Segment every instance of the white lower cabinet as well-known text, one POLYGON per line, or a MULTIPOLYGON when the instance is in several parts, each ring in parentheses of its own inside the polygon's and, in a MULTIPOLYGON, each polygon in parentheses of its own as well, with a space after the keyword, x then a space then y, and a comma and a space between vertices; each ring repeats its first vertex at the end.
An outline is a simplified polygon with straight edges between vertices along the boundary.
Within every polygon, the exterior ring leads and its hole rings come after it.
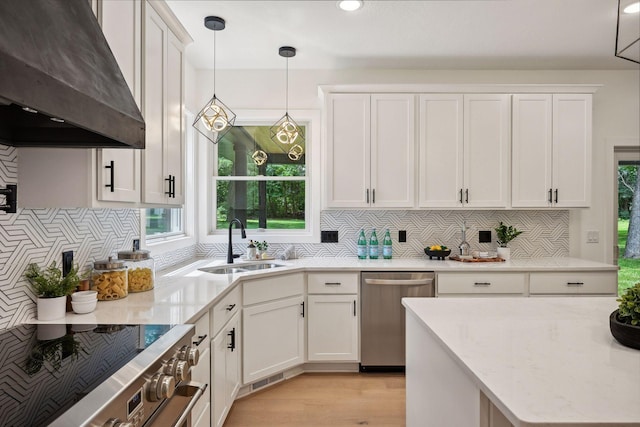
POLYGON ((241 340, 240 313, 236 313, 227 324, 211 341, 211 352, 212 356, 211 367, 211 388, 212 410, 211 422, 209 425, 217 427, 222 426, 240 387, 240 358, 241 352, 239 344, 241 340))
POLYGON ((242 367, 244 384, 252 383, 303 363, 305 358, 305 325, 304 276, 301 272, 279 276, 275 276, 243 282, 243 352, 243 362, 242 367))
POLYGON ((358 302, 358 295, 352 294, 345 295, 308 295, 308 361, 358 361, 358 331, 359 327, 358 316, 359 309, 358 302))
POLYGON ((538 272, 530 274, 530 295, 617 295, 618 288, 617 279, 617 271, 595 272, 576 271, 574 272, 560 272, 554 273, 538 272))
POLYGON ((526 277, 526 273, 485 273, 472 272, 468 273, 439 273, 437 276, 437 293, 438 297, 452 296, 480 296, 484 295, 491 296, 501 295, 508 296, 521 296, 525 294, 526 277))
MULTIPOLYGON (((192 338, 192 346, 196 346, 199 351, 199 359, 198 364, 192 367, 190 371, 191 375, 191 380, 203 384, 210 384, 211 361, 210 342, 210 317, 208 311, 195 322, 195 332, 192 338)), ((210 415, 210 386, 198 400, 191 412, 192 420, 204 419, 209 423, 210 415)), ((209 424, 200 424, 204 426, 209 424)))

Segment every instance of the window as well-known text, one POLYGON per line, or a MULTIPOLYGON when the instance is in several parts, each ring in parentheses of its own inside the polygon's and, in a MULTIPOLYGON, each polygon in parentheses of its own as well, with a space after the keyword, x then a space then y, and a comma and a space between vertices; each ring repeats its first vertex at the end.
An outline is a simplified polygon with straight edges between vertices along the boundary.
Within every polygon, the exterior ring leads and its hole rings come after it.
POLYGON ((320 111, 303 109, 288 111, 305 131, 305 138, 300 159, 292 160, 288 155, 289 147, 272 141, 270 137, 270 127, 283 115, 281 110, 236 110, 237 118, 235 125, 216 145, 199 138, 197 159, 199 183, 198 190, 199 243, 226 243, 228 238, 228 226, 230 219, 239 218, 248 228, 248 239, 268 240, 271 243, 314 243, 320 241, 320 202, 321 196, 319 180, 320 162, 320 111), (259 166, 252 156, 258 149, 266 153, 266 162, 259 166))
POLYGON ((161 235, 165 237, 169 235, 177 235, 183 233, 183 227, 182 208, 148 208, 146 211, 146 228, 145 228, 147 239, 152 239, 161 235))
POLYGON ((213 225, 215 229, 226 229, 230 221, 235 218, 240 219, 248 229, 282 230, 307 230, 307 201, 306 144, 300 141, 294 154, 290 154, 291 146, 273 142, 270 137, 270 125, 234 126, 218 143, 215 164, 215 180, 216 206, 213 225))

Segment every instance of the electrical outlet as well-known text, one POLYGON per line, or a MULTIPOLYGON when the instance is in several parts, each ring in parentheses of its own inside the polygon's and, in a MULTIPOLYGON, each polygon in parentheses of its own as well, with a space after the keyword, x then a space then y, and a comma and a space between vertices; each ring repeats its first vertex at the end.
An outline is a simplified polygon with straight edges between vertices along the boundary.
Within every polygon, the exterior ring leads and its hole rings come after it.
POLYGON ((398 235, 398 241, 401 242, 406 242, 407 240, 407 234, 406 230, 399 230, 398 235))
POLYGON ((338 231, 336 230, 334 231, 321 231, 321 242, 324 243, 338 243, 338 231))
POLYGON ((485 231, 479 231, 479 243, 490 243, 491 241, 491 231, 483 230, 485 231))
POLYGON ((62 253, 62 267, 63 277, 67 276, 67 275, 73 267, 73 251, 67 251, 62 253))
POLYGON ((598 243, 599 241, 599 232, 597 231, 591 230, 593 231, 587 231, 587 243, 598 243))

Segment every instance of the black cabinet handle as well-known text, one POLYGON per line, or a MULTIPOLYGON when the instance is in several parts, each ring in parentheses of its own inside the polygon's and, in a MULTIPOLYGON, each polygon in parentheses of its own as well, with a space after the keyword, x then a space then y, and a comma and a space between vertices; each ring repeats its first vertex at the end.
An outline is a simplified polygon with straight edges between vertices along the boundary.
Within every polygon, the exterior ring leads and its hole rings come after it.
POLYGON ((469 203, 469 191, 467 188, 465 191, 465 203, 469 203))
POLYGON ((325 285, 328 286, 341 286, 341 282, 325 282, 325 285))
POLYGON ((554 198, 555 203, 558 203, 558 189, 555 189, 555 193, 554 198))
POLYGON ((375 189, 373 189, 372 192, 372 203, 376 204, 375 203, 375 189))
POLYGON ((489 282, 474 282, 474 286, 489 286, 492 284, 489 282))
POLYGON ((366 203, 369 204, 369 189, 366 189, 366 203))
POLYGON ((236 337, 235 328, 234 328, 226 335, 230 336, 231 340, 230 344, 228 344, 227 348, 229 348, 232 352, 235 350, 236 346, 235 341, 236 337))
POLYGON ((232 311, 236 306, 236 304, 231 304, 227 306, 226 309, 228 311, 232 311))
POLYGON ((552 189, 549 189, 548 194, 548 202, 551 203, 552 203, 552 189))
POLYGON ((462 187, 459 191, 459 201, 462 205, 463 201, 463 191, 462 187))
POLYGON ((110 183, 105 185, 106 188, 110 188, 110 192, 114 192, 114 166, 114 162, 115 161, 111 160, 109 165, 104 166, 106 169, 110 169, 110 183))
POLYGON ((168 175, 170 176, 164 180, 168 182, 168 191, 164 193, 170 197, 171 197, 171 189, 172 175, 168 175))
POLYGON ((199 335, 198 337, 198 341, 194 341, 193 344, 195 346, 199 346, 207 337, 206 333, 205 335, 199 335))
POLYGON ((176 197, 176 190, 175 192, 176 186, 176 175, 172 176, 172 190, 171 188, 172 193, 171 197, 174 198, 176 197))
POLYGON ((570 286, 583 286, 584 284, 584 282, 567 282, 567 285, 570 286))
POLYGON ((355 318, 356 314, 356 300, 354 300, 353 303, 353 315, 355 318))
POLYGON ((302 310, 301 314, 304 319, 305 316, 305 305, 304 300, 301 304, 302 310))

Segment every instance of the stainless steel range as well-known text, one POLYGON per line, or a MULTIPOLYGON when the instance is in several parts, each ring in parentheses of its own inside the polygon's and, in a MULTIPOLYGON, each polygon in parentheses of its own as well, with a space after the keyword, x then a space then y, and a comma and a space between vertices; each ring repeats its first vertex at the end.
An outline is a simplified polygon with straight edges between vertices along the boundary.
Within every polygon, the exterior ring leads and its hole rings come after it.
POLYGON ((191 342, 194 331, 194 325, 73 325, 41 324, 37 325, 22 325, 0 332, 0 381, 4 393, 0 400, 0 426, 87 426, 132 427, 160 425, 165 426, 190 426, 189 416, 191 409, 207 388, 207 384, 197 384, 190 381, 190 368, 198 363, 199 355, 196 344, 191 342))

